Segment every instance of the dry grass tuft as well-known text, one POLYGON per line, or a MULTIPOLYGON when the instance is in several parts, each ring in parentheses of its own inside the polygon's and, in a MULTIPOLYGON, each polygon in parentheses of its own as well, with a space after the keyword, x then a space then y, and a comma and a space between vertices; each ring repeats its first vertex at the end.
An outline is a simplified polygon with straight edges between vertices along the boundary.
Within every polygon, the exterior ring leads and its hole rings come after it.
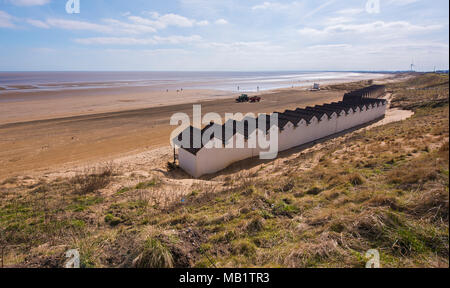
POLYGON ((349 181, 352 185, 357 186, 364 184, 365 181, 361 175, 355 172, 348 176, 349 181))
POLYGON ((75 194, 84 195, 91 193, 94 193, 101 189, 105 188, 111 181, 114 174, 114 167, 111 165, 107 165, 100 168, 95 168, 85 171, 82 175, 77 175, 70 180, 70 184, 73 185, 73 190, 75 194))
POLYGON ((13 177, 9 178, 5 180, 1 183, 1 185, 16 184, 18 180, 17 177, 13 177))
POLYGON ((264 230, 264 220, 259 217, 252 220, 248 223, 246 227, 246 231, 250 234, 255 234, 264 230))
POLYGON ((151 238, 146 241, 143 248, 143 252, 133 261, 133 266, 137 268, 173 268, 174 266, 172 255, 168 248, 163 244, 159 240, 151 238))
POLYGON ((325 262, 331 258, 335 257, 339 254, 340 250, 336 241, 330 237, 329 233, 324 233, 318 237, 318 240, 312 243, 302 243, 299 248, 289 254, 284 263, 287 267, 294 268, 305 268, 316 267, 320 266, 319 263, 325 262))
POLYGON ((448 223, 449 219, 449 192, 441 189, 433 189, 417 196, 408 206, 408 209, 415 215, 419 217, 428 218, 432 219, 432 221, 438 221, 444 223, 448 223))

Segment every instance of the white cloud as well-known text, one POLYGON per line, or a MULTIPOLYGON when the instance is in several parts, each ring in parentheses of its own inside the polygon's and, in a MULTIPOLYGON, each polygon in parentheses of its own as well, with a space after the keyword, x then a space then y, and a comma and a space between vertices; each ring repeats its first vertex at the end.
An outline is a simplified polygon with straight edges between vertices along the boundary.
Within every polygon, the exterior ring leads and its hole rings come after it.
POLYGON ((364 9, 356 8, 347 8, 349 9, 345 9, 339 10, 336 12, 337 14, 348 15, 356 15, 361 13, 364 12, 364 9))
POLYGON ((27 19, 26 22, 31 25, 39 28, 48 29, 50 28, 50 25, 42 21, 38 20, 31 19, 27 19))
POLYGON ((101 37, 83 38, 79 38, 74 40, 76 43, 88 45, 149 45, 172 44, 178 44, 196 42, 203 40, 199 35, 193 35, 191 36, 171 36, 165 37, 155 36, 148 38, 119 37, 101 37))
POLYGON ((319 45, 309 46, 308 49, 318 50, 322 49, 326 50, 331 49, 335 50, 336 49, 346 48, 344 49, 352 48, 353 46, 349 44, 329 44, 327 45, 319 45))
POLYGON ((89 22, 72 20, 60 19, 47 19, 46 23, 54 28, 58 28, 68 30, 82 30, 101 33, 112 34, 132 34, 136 35, 138 34, 153 33, 157 32, 157 28, 160 28, 160 26, 154 25, 150 25, 144 21, 140 21, 140 19, 134 19, 134 16, 129 16, 130 20, 132 20, 132 23, 120 21, 115 19, 103 19, 102 24, 98 24, 89 22))
POLYGON ((254 10, 266 10, 272 8, 270 7, 274 7, 281 4, 269 2, 264 2, 264 3, 256 5, 251 8, 254 10))
POLYGON ((195 24, 198 26, 205 26, 209 25, 209 22, 205 20, 201 21, 199 21, 195 24))
MULTIPOLYGON (((224 1, 220 0, 178 0, 180 12, 170 11, 133 14, 124 9, 107 11, 102 15, 112 15, 112 19, 90 18, 86 15, 73 16, 65 14, 64 8, 49 19, 25 14, 18 14, 21 18, 7 14, 24 9, 15 7, 11 10, 0 11, 0 27, 37 27, 43 29, 64 29, 75 33, 64 33, 72 41, 71 52, 84 60, 66 61, 66 56, 56 59, 58 53, 64 54, 61 50, 53 51, 48 48, 38 48, 32 51, 51 54, 51 59, 61 67, 65 65, 71 69, 78 69, 87 63, 96 69, 158 69, 211 70, 331 70, 395 69, 409 64, 413 57, 433 65, 443 63, 448 66, 448 16, 436 5, 414 5, 418 0, 381 0, 384 13, 377 15, 367 15, 364 5, 367 0, 355 5, 326 0, 315 1, 283 0, 224 1), (217 34, 216 30, 229 21, 240 33, 217 34), (250 10, 251 18, 243 18, 250 10), (84 45, 97 45, 94 47, 79 47, 84 45)), ((41 67, 47 67, 43 61, 31 59, 28 63, 41 67)), ((27 45, 40 47, 30 37, 27 45)), ((9 53, 3 53, 3 66, 9 53)), ((30 30, 22 33, 37 33, 36 29, 30 30)), ((0 0, 1 4, 11 0, 0 0)))
POLYGON ((224 25, 228 24, 228 21, 224 19, 219 19, 215 21, 215 24, 220 25, 224 25))
POLYGON ((168 27, 163 23, 162 23, 152 20, 138 16, 129 16, 128 19, 129 20, 134 23, 137 24, 146 26, 150 27, 155 30, 158 29, 162 29, 168 27))
POLYGON ((283 4, 276 2, 269 2, 267 1, 260 4, 256 5, 252 7, 252 10, 280 10, 289 9, 298 4, 299 3, 295 2, 283 4))
MULTIPOLYGON (((44 21, 32 19, 25 20, 27 23, 36 27, 47 29, 51 27, 68 30, 81 30, 109 34, 138 34, 155 33, 170 26, 183 27, 206 26, 210 24, 207 20, 203 20, 199 21, 175 14, 167 14, 161 15, 156 12, 147 12, 152 18, 146 18, 129 14, 123 14, 128 21, 123 21, 115 19, 102 19, 100 24, 86 21, 70 20, 59 18, 51 18, 44 21)), ((4 26, 8 25, 8 20, 13 18, 5 13, 0 16, 4 26)), ((225 24, 221 22, 220 24, 225 24)))
POLYGON ((333 18, 328 18, 324 20, 324 23, 328 25, 333 25, 345 23, 352 22, 354 19, 350 17, 331 17, 333 18))
POLYGON ((139 50, 133 49, 106 49, 105 52, 113 54, 117 54, 118 56, 123 55, 129 55, 134 54, 140 56, 152 56, 171 55, 176 55, 178 56, 184 54, 189 54, 189 50, 179 49, 137 49, 139 50))
POLYGON ((153 33, 157 32, 157 28, 147 25, 138 22, 130 23, 125 22, 114 19, 103 19, 103 22, 114 29, 114 31, 121 33, 132 34, 136 34, 153 33))
POLYGON ((154 36, 154 38, 156 42, 156 44, 179 44, 186 43, 197 42, 202 40, 202 37, 198 35, 193 35, 191 36, 170 36, 166 37, 154 36))
POLYGON ((145 18, 138 16, 130 16, 128 19, 136 23, 139 23, 145 25, 151 26, 157 29, 163 29, 169 27, 169 26, 182 27, 205 26, 209 24, 209 22, 205 20, 198 21, 194 19, 192 19, 176 14, 172 13, 161 15, 157 12, 146 12, 150 17, 152 19, 145 18))
POLYGON ((396 35, 436 30, 443 27, 440 25, 430 25, 424 26, 412 24, 408 22, 404 21, 387 22, 381 21, 371 22, 373 23, 359 24, 343 24, 331 25, 326 27, 322 29, 304 28, 299 30, 299 34, 306 36, 334 35, 340 33, 376 34, 377 35, 382 36, 387 33, 389 34, 396 35))
POLYGON ((114 31, 115 30, 111 27, 106 25, 97 24, 88 22, 72 20, 60 19, 48 19, 47 24, 54 27, 69 30, 83 30, 96 32, 107 33, 113 33, 114 31))
POLYGON ((7 13, 3 11, 0 10, 0 28, 11 28, 15 27, 14 23, 11 21, 13 21, 13 17, 7 13))
POLYGON ((51 2, 49 1, 51 0, 10 0, 8 1, 14 5, 19 6, 40 6, 45 5, 51 2))
POLYGON ((330 0, 322 4, 316 8, 314 9, 306 15, 305 14, 305 18, 310 17, 314 15, 328 6, 334 3, 336 1, 334 0, 330 0))
POLYGON ((191 27, 195 25, 196 21, 192 19, 190 19, 180 15, 169 13, 171 14, 160 15, 157 13, 155 13, 154 18, 155 19, 165 27, 169 26, 186 27, 191 27))
POLYGON ((418 2, 421 0, 389 0, 388 4, 396 5, 401 6, 403 6, 418 2))
POLYGON ((238 41, 236 42, 206 42, 198 44, 199 48, 212 49, 216 49, 222 52, 232 52, 242 54, 252 54, 258 51, 260 52, 264 52, 268 53, 278 51, 284 48, 278 45, 274 45, 270 42, 256 41, 238 41))
POLYGON ((177 0, 184 11, 188 11, 190 15, 195 15, 198 17, 204 17, 204 15, 208 15, 209 17, 218 18, 222 17, 225 13, 229 11, 233 11, 240 8, 243 10, 247 8, 245 1, 241 1, 229 0, 226 1, 222 0, 177 0))

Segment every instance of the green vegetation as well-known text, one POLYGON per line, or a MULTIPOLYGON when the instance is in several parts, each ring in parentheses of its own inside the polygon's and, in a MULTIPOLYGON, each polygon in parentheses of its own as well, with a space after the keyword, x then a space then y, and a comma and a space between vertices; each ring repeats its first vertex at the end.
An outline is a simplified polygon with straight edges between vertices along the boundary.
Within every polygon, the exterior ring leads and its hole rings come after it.
MULTIPOLYGON (((205 185, 194 185, 186 196, 165 202, 153 195, 168 184, 156 178, 125 186, 116 186, 111 194, 105 195, 100 192, 104 187, 121 180, 112 173, 90 172, 72 179, 61 179, 29 186, 10 187, 19 181, 8 181, 0 186, 0 244, 7 247, 6 265, 32 267, 62 265, 56 259, 63 259, 64 248, 80 248, 83 267, 364 267, 366 250, 379 249, 382 267, 449 267, 449 136, 448 75, 423 74, 403 82, 389 84, 394 106, 413 110, 416 114, 410 119, 348 134, 273 162, 250 168, 249 171, 209 179, 205 185)), ((161 193, 161 198, 167 199, 171 195, 161 193)))
POLYGON ((142 182, 136 185, 135 189, 145 189, 156 186, 158 183, 157 179, 152 179, 152 180, 144 182, 142 182))
POLYGON ((106 166, 99 169, 94 169, 91 171, 87 171, 83 174, 74 176, 70 182, 74 188, 74 193, 78 194, 83 195, 97 191, 104 188, 109 184, 114 173, 112 166, 106 166))
POLYGON ((159 240, 155 239, 148 239, 145 243, 143 247, 143 251, 138 257, 135 261, 135 268, 173 268, 174 266, 172 257, 171 253, 164 244, 162 244, 159 240))

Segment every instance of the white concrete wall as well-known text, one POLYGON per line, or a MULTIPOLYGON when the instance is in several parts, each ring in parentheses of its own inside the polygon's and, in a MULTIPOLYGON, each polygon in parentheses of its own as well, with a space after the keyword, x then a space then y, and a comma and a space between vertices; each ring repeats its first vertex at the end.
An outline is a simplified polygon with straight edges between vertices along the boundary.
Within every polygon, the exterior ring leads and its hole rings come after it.
POLYGON ((282 151, 287 150, 293 147, 295 147, 295 143, 298 142, 296 132, 298 131, 298 127, 296 127, 290 122, 288 122, 285 126, 283 130, 280 130, 279 137, 279 150, 282 151))
MULTIPOLYGON (((197 172, 195 177, 199 177, 206 174, 212 174, 224 169, 234 163, 245 159, 253 157, 253 149, 249 148, 235 149, 229 148, 215 149, 217 148, 208 149, 204 148, 197 153, 197 172)), ((236 135, 228 141, 232 141, 235 145, 237 136, 236 135)), ((245 147, 249 147, 247 141, 245 147)))
MULTIPOLYGON (((282 131, 281 129, 278 135, 279 149, 280 152, 329 136, 383 117, 386 111, 387 105, 380 104, 365 110, 365 107, 361 112, 358 107, 355 112, 351 109, 348 115, 342 110, 340 116, 334 113, 330 119, 325 114, 320 121, 315 117, 312 118, 311 123, 307 124, 303 119, 296 127, 289 121, 282 131)), ((246 141, 245 148, 241 149, 225 148, 219 149, 213 148, 211 149, 203 148, 195 156, 183 149, 179 149, 179 162, 181 168, 194 177, 199 177, 203 175, 216 173, 224 169, 234 163, 242 160, 258 156, 262 150, 259 148, 248 148, 248 144, 246 141)), ((230 140, 235 144, 237 136, 236 135, 230 140)), ((269 139, 269 134, 266 138, 269 139)))
POLYGON ((354 115, 358 112, 354 112, 353 109, 349 109, 351 110, 347 114, 341 115, 337 120, 337 126, 336 131, 343 131, 348 129, 352 127, 353 123, 353 119, 357 116, 354 115))
POLYGON ((178 154, 179 164, 181 168, 189 174, 194 177, 199 177, 202 175, 197 172, 197 164, 199 159, 194 155, 187 151, 183 149, 178 149, 178 154))

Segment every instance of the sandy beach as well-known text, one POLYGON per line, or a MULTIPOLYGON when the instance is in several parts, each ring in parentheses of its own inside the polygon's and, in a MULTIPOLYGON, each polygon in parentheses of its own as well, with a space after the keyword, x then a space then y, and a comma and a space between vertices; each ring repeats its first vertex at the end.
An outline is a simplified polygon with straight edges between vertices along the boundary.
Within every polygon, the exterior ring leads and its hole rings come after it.
POLYGON ((198 101, 188 103, 142 109, 84 115, 44 120, 4 124, 0 126, 0 178, 14 174, 32 170, 35 171, 62 164, 97 161, 101 159, 106 161, 124 153, 134 153, 144 150, 168 145, 171 131, 176 128, 169 125, 171 115, 180 112, 192 114, 192 104, 201 104, 203 113, 216 112, 223 116, 225 112, 260 113, 269 113, 274 111, 335 101, 339 101, 342 97, 342 92, 332 91, 310 92, 297 89, 290 89, 264 94, 262 102, 238 104, 232 98, 198 101))
MULTIPOLYGON (((210 100, 222 100, 228 98, 234 98, 241 93, 252 95, 256 93, 256 88, 261 88, 259 94, 270 94, 274 91, 290 91, 292 87, 301 90, 306 90, 311 87, 314 80, 310 80, 310 77, 333 77, 328 80, 321 79, 320 83, 327 84, 345 83, 371 79, 385 79, 390 76, 383 74, 371 74, 345 73, 331 76, 326 73, 318 75, 303 74, 304 79, 291 84, 287 81, 282 82, 283 76, 265 79, 253 78, 246 80, 238 78, 212 79, 188 80, 176 78, 172 80, 159 80, 131 83, 124 83, 120 81, 110 82, 93 82, 45 83, 35 84, 7 85, 3 84, 7 78, 0 73, 0 83, 8 88, 0 91, 0 125, 4 124, 53 119, 76 116, 168 106, 210 100), (233 87, 223 88, 233 82, 239 83, 240 80, 244 83, 233 87), (265 87, 273 87, 281 84, 284 88, 263 89, 265 87), (249 83, 244 81, 261 81, 261 85, 254 82, 249 83), (264 81, 269 81, 269 84, 264 84, 264 81), (239 86, 241 91, 236 91, 239 86)), ((17 79, 21 79, 19 83, 26 83, 26 75, 14 74, 17 79)), ((50 81, 59 74, 51 74, 46 81, 50 81)), ((38 80, 29 79, 31 84, 38 80)))
POLYGON ((0 95, 0 124, 23 122, 93 114, 109 112, 113 112, 154 107, 168 106, 178 104, 189 102, 195 102, 210 99, 218 99, 226 97, 233 97, 235 94, 231 92, 214 90, 189 90, 179 91, 173 90, 168 92, 164 91, 148 91, 143 87, 134 87, 132 88, 118 88, 88 89, 81 91, 76 90, 54 91, 20 92, 6 92, 0 95))
POLYGON ((49 169, 63 166, 96 164, 100 161, 111 161, 119 157, 135 154, 169 145, 170 134, 176 127, 169 125, 171 115, 180 112, 192 114, 192 104, 202 104, 202 113, 215 112, 223 115, 228 112, 255 113, 269 113, 341 100, 345 90, 325 89, 321 91, 311 92, 304 88, 286 88, 257 93, 264 99, 259 103, 234 103, 237 93, 215 90, 153 91, 145 91, 145 87, 135 87, 126 91, 116 88, 86 91, 82 94, 78 91, 40 91, 12 95, 11 92, 0 94, 0 134, 0 179, 20 174, 40 173, 49 169), (7 101, 13 97, 22 101, 7 101))

